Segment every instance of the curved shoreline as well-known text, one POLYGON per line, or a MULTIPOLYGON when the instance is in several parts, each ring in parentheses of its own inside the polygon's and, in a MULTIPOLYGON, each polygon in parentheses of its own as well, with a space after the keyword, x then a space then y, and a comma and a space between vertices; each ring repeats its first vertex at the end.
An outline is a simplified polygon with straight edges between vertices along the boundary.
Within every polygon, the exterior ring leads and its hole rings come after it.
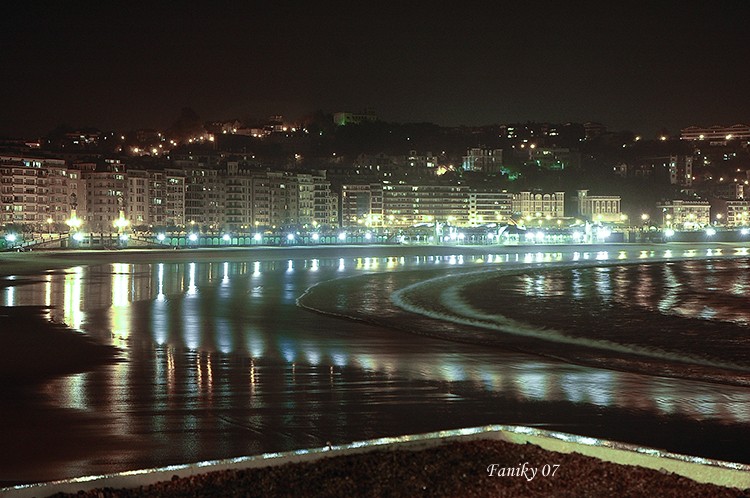
MULTIPOLYGON (((475 270, 465 265, 460 269, 442 268, 437 275, 411 282, 406 279, 398 289, 389 296, 380 296, 407 313, 420 316, 423 320, 412 326, 403 326, 401 322, 355 309, 349 310, 334 309, 325 301, 315 302, 315 292, 337 283, 354 286, 353 294, 361 287, 347 281, 377 278, 379 274, 352 276, 319 283, 309 288, 297 300, 298 305, 312 312, 394 328, 410 333, 457 342, 493 346, 551 358, 570 363, 628 372, 654 374, 655 369, 664 376, 743 386, 750 385, 746 366, 666 350, 662 351, 604 340, 592 341, 584 337, 569 336, 561 332, 509 318, 500 323, 495 316, 473 316, 458 314, 444 303, 445 292, 459 290, 463 287, 490 279, 500 274, 512 275, 521 272, 545 272, 552 269, 559 270, 647 264, 709 259, 746 257, 745 253, 696 256, 673 256, 668 258, 611 260, 579 262, 564 261, 538 264, 525 264, 513 263, 498 267, 475 270), (561 355, 555 351, 554 344, 568 344, 576 347, 578 351, 571 355, 561 355), (441 322, 466 327, 467 335, 457 335, 456 330, 437 326, 441 322), (425 294, 416 296, 423 301, 417 304, 409 301, 409 293, 426 289, 425 294), (596 352, 609 351, 610 355, 607 361, 601 360, 596 352)), ((428 270, 411 270, 416 274, 428 270)))
MULTIPOLYGON (((588 262, 577 265, 598 266, 610 264, 622 264, 626 261, 597 261, 596 255, 603 253, 651 253, 674 251, 710 252, 712 255, 675 256, 658 258, 668 260, 714 257, 719 256, 714 251, 723 253, 719 257, 740 257, 750 252, 750 243, 697 243, 562 245, 486 246, 431 246, 385 245, 295 247, 283 247, 200 249, 179 251, 158 249, 110 251, 84 250, 62 250, 21 253, 0 253, 0 288, 27 283, 34 277, 48 272, 83 266, 112 263, 137 263, 215 261, 262 261, 321 258, 373 258, 443 256, 498 256, 515 257, 521 267, 526 268, 530 266, 540 268, 559 267, 562 263, 537 261, 533 258, 529 261, 519 261, 519 257, 549 253, 571 255, 580 254, 585 259, 593 255, 588 262)), ((27 361, 7 363, 14 367, 6 371, 4 377, 25 378, 40 378, 40 370, 23 366, 36 364, 48 357, 41 353, 50 344, 42 344, 40 337, 53 338, 56 325, 39 319, 33 327, 45 333, 26 337, 23 346, 3 348, 3 356, 14 359, 23 358, 27 361), (39 361, 33 361, 35 354, 39 361)), ((87 370, 99 364, 117 361, 117 356, 107 347, 84 341, 76 341, 72 340, 65 341, 65 347, 72 349, 66 357, 79 359, 66 365, 58 358, 48 364, 55 366, 46 370, 45 377, 87 370), (84 360, 80 360, 83 351, 89 351, 84 360)), ((6 331, 15 328, 17 319, 0 316, 0 323, 6 331)), ((303 304, 310 289, 296 299, 299 306, 314 312, 322 310, 303 304)), ((341 318, 366 320, 346 313, 327 313, 341 318)), ((386 326, 390 324, 377 323, 386 326)))

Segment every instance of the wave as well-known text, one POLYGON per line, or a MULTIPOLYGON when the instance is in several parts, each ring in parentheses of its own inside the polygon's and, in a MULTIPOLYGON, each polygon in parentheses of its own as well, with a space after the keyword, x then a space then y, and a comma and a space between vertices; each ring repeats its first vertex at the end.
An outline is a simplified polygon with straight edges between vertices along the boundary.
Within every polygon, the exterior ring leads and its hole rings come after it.
MULTIPOLYGON (((707 359, 682 353, 678 353, 618 343, 606 340, 580 337, 572 337, 552 328, 538 327, 503 315, 485 313, 468 304, 460 295, 463 288, 478 279, 453 275, 431 279, 416 283, 394 292, 391 296, 391 301, 399 307, 409 312, 459 324, 493 330, 503 333, 555 343, 594 349, 671 361, 739 371, 750 373, 750 369, 743 365, 707 359), (416 302, 421 292, 436 286, 440 288, 438 306, 450 312, 446 313, 416 302), (458 279, 462 282, 452 282, 458 279)), ((484 271, 481 276, 488 277, 488 272, 484 271)))
MULTIPOLYGON (((609 327, 610 337, 620 338, 620 328, 624 330, 627 337, 635 340, 630 344, 592 337, 588 329, 571 330, 586 335, 574 336, 554 327, 536 324, 504 315, 484 313, 460 295, 471 283, 480 285, 498 276, 509 277, 531 271, 543 273, 610 266, 632 266, 621 261, 608 266, 593 262, 533 267, 522 265, 502 268, 454 268, 375 273, 351 276, 319 283, 309 288, 296 300, 299 306, 313 312, 369 323, 419 335, 457 342, 499 348, 571 363, 658 376, 684 378, 733 385, 750 386, 750 365, 744 363, 744 349, 732 351, 734 361, 718 357, 725 349, 715 347, 712 357, 703 349, 684 342, 676 346, 684 349, 668 349, 641 344, 636 341, 650 342, 642 333, 631 338, 634 327, 626 323, 609 327)), ((672 346, 668 330, 661 340, 662 344, 672 346)), ((647 321, 659 313, 643 312, 647 321)), ((644 263, 633 262, 636 267, 644 263)), ((600 323, 610 325, 605 319, 600 323)))

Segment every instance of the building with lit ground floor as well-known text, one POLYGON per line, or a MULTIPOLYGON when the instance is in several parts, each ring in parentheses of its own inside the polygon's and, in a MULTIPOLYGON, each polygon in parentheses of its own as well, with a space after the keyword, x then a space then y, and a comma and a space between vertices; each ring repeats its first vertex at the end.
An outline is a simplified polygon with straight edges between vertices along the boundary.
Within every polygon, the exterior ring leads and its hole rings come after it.
POLYGON ((711 207, 709 201, 685 200, 672 200, 656 204, 660 219, 658 221, 665 227, 673 228, 696 229, 710 224, 711 220, 710 213, 711 207))
POLYGON ((587 190, 577 190, 577 196, 578 216, 592 222, 617 223, 624 222, 626 219, 621 211, 621 200, 620 196, 609 196, 589 195, 587 190))

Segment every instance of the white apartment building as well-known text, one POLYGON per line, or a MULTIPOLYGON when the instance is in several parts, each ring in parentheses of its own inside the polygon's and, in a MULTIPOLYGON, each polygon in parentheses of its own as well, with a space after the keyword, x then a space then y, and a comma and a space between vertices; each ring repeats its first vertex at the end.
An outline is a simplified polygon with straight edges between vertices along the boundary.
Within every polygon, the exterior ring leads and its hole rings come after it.
POLYGON ((479 226, 492 223, 500 224, 507 223, 512 215, 512 202, 513 194, 506 192, 487 191, 483 192, 471 192, 468 194, 469 226, 479 226))
POLYGON ((710 205, 708 201, 697 201, 674 200, 656 204, 660 214, 662 226, 689 229, 696 229, 710 224, 710 205))
POLYGON ((533 217, 537 218, 542 217, 560 218, 564 217, 564 203, 565 193, 561 191, 552 193, 533 193, 529 191, 526 191, 512 194, 512 208, 513 214, 524 218, 529 217, 533 217))
POLYGON ((593 222, 599 222, 616 223, 622 221, 621 202, 620 196, 593 196, 588 194, 588 190, 577 190, 578 215, 593 222))

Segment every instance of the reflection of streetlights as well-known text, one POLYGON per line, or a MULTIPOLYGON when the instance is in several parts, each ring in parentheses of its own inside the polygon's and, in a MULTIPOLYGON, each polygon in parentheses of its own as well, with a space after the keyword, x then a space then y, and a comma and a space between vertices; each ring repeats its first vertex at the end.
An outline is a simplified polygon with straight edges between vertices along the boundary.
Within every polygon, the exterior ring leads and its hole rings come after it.
POLYGON ((50 217, 49 216, 46 220, 48 227, 48 235, 51 235, 51 231, 52 225, 54 222, 54 220, 50 217))

